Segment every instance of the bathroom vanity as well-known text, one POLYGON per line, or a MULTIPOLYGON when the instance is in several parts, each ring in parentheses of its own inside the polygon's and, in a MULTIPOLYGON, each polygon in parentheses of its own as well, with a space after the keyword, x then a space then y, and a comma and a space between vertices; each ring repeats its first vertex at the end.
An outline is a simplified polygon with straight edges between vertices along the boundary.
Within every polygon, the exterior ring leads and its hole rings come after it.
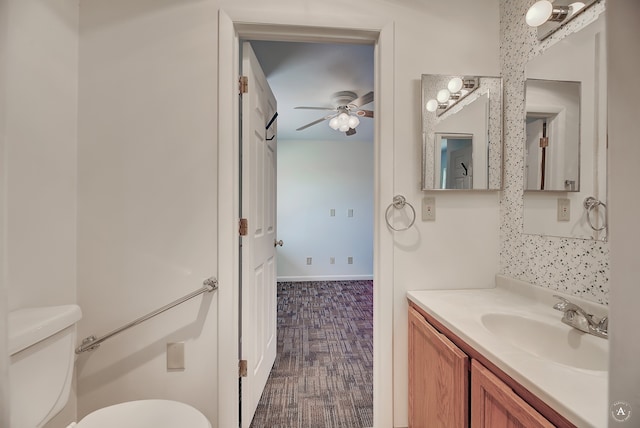
MULTIPOLYGON (((553 309, 555 303, 554 292, 524 282, 498 276, 495 289, 429 290, 409 292, 409 426, 415 428, 433 426, 468 427, 470 423, 473 428, 507 426, 507 421, 517 421, 525 427, 607 427, 607 387, 608 341, 561 323, 562 313, 553 309)), ((600 318, 606 315, 606 307, 575 298, 569 298, 600 318)))

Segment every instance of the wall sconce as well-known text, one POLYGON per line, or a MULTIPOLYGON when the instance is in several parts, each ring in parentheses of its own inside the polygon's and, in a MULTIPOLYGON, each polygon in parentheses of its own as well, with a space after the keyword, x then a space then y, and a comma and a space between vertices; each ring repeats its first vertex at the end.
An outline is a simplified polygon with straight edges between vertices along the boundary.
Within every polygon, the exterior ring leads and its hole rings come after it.
POLYGON ((448 82, 447 87, 439 90, 436 95, 435 99, 429 99, 426 103, 426 109, 430 112, 435 112, 439 116, 448 110, 475 90, 478 86, 478 78, 474 77, 454 77, 448 82))
POLYGON ((553 1, 545 0, 541 0, 534 3, 528 10, 525 17, 526 22, 529 26, 538 28, 538 39, 542 40, 550 35, 554 32, 561 26, 565 24, 593 4, 598 0, 588 0, 586 2, 576 2, 569 0, 557 0, 553 1))

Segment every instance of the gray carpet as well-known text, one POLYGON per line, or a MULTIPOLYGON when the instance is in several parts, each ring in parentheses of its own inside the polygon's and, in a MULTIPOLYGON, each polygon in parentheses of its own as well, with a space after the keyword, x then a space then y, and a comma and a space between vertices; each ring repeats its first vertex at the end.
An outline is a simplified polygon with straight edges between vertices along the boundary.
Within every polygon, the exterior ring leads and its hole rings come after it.
POLYGON ((372 281, 330 281, 326 282, 278 282, 278 344, 276 360, 251 425, 252 428, 361 428, 373 426, 373 314, 372 281))

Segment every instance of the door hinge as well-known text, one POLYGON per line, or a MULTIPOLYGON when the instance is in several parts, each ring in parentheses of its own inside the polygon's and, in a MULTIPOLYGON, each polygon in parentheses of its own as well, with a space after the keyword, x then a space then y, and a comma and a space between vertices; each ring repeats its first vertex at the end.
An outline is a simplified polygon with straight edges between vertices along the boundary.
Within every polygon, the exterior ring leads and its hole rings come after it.
POLYGON ((248 235, 248 220, 245 218, 241 218, 239 222, 239 234, 240 236, 244 236, 248 235))
POLYGON ((246 76, 240 76, 239 79, 239 93, 242 94, 247 93, 248 91, 248 77, 246 76))
POLYGON ((247 377, 248 367, 247 360, 239 360, 239 377, 247 377))

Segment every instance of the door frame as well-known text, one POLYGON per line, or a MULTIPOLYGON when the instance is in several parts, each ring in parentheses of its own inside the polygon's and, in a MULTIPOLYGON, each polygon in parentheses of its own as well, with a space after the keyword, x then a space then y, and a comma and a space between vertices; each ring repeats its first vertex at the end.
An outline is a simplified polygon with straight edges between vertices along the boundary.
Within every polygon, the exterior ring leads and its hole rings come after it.
POLYGON ((375 428, 389 428, 393 426, 393 322, 394 280, 393 260, 394 248, 393 237, 384 220, 385 208, 393 200, 394 176, 394 22, 367 16, 341 23, 335 16, 313 16, 293 13, 287 14, 257 12, 249 10, 220 10, 218 26, 218 278, 220 286, 218 290, 218 427, 239 427, 238 343, 239 339, 239 239, 238 232, 239 210, 239 103, 238 88, 240 39, 362 44, 374 44, 375 133, 374 144, 374 296, 373 300, 374 324, 373 366, 374 398, 373 407, 375 428))

